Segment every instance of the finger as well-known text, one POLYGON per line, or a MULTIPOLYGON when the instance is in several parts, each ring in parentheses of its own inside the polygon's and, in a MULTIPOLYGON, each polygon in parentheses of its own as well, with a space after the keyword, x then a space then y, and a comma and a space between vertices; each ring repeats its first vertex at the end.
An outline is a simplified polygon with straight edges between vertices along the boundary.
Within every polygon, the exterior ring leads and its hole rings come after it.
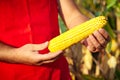
POLYGON ((101 47, 105 47, 107 43, 106 39, 103 37, 99 31, 95 31, 93 34, 97 40, 100 44, 101 45, 103 46, 101 47))
POLYGON ((40 56, 40 60, 43 61, 55 59, 55 58, 60 56, 61 54, 62 56, 62 51, 60 51, 53 53, 43 54, 40 56))
POLYGON ((89 38, 89 37, 85 39, 80 42, 85 45, 90 52, 95 52, 99 50, 96 50, 96 49, 89 38))
POLYGON ((100 50, 102 47, 98 41, 96 39, 94 35, 90 35, 89 38, 89 39, 95 47, 95 48, 100 50))
POLYGON ((62 51, 59 51, 55 53, 42 54, 39 54, 39 61, 35 64, 37 65, 46 64, 44 63, 49 63, 53 62, 57 59, 62 55, 62 51))
POLYGON ((88 38, 86 38, 82 40, 81 39, 80 43, 86 45, 86 39, 88 38))
POLYGON ((87 39, 86 37, 85 39, 81 40, 81 42, 79 42, 87 47, 88 46, 87 39))
POLYGON ((42 50, 48 47, 48 40, 47 42, 40 44, 32 44, 32 49, 33 51, 37 51, 42 50))
POLYGON ((35 64, 36 65, 40 65, 44 64, 51 63, 55 61, 55 59, 53 60, 41 61, 35 64))
POLYGON ((95 49, 94 51, 90 51, 93 53, 101 51, 100 49, 95 49))
POLYGON ((110 41, 110 37, 108 33, 108 32, 101 28, 101 29, 98 30, 107 41, 110 41))
POLYGON ((91 41, 89 37, 86 39, 86 43, 87 45, 86 46, 89 51, 93 52, 97 49, 94 47, 94 45, 91 41))

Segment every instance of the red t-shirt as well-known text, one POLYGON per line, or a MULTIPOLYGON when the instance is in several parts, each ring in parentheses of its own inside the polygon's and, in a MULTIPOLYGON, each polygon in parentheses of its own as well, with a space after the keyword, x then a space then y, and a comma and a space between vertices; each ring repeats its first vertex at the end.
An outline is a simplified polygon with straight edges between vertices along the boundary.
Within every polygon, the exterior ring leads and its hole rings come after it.
MULTIPOLYGON (((0 42, 2 42, 10 46, 15 47, 20 47, 24 45, 29 43, 38 44, 48 41, 52 38, 58 35, 59 35, 58 17, 57 4, 57 0, 0 0, 0 42)), ((68 65, 66 60, 63 56, 60 58, 52 63, 46 64, 39 66, 32 66, 21 64, 12 64, 4 62, 0 62, 0 80, 70 80, 68 65)), ((41 53, 45 53, 49 51, 47 50, 43 50, 45 51, 41 51, 41 53)))

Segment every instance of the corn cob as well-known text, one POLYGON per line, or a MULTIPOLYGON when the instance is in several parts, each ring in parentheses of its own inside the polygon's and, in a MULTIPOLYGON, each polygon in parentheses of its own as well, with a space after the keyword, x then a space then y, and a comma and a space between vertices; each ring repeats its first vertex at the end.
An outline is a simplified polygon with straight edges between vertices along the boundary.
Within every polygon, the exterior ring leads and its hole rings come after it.
POLYGON ((48 48, 50 51, 51 52, 55 52, 61 50, 65 50, 63 49, 67 48, 72 45, 82 40, 87 37, 94 32, 94 31, 99 29, 103 27, 106 23, 107 22, 105 17, 103 16, 98 16, 100 17, 96 17, 85 22, 79 25, 78 25, 71 29, 52 39, 53 40, 50 40, 48 48))

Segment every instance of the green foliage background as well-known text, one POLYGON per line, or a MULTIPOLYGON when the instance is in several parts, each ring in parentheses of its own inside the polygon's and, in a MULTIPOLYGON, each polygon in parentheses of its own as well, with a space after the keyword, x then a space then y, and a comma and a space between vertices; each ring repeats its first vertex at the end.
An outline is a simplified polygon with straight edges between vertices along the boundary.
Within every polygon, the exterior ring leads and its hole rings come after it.
MULTIPOLYGON (((107 46, 106 48, 106 52, 113 56, 116 56, 117 53, 117 65, 114 72, 109 72, 113 70, 112 69, 108 69, 108 67, 103 67, 99 66, 100 68, 104 68, 103 70, 105 69, 109 71, 105 73, 107 74, 106 75, 102 74, 102 71, 100 75, 96 77, 93 72, 94 72, 94 69, 91 70, 89 75, 85 75, 80 72, 79 70, 80 66, 77 66, 81 64, 80 62, 81 62, 82 53, 81 53, 79 58, 75 56, 76 51, 78 53, 77 49, 70 48, 68 52, 66 52, 66 57, 71 58, 73 62, 72 67, 70 63, 70 69, 71 73, 73 73, 72 77, 74 77, 73 80, 81 80, 79 79, 84 80, 120 80, 120 60, 119 62, 120 58, 119 56, 120 52, 120 0, 74 0, 77 5, 79 9, 82 13, 90 18, 94 18, 93 17, 102 15, 106 16, 108 20, 108 24, 104 27, 108 32, 111 38, 111 40, 107 46), (112 46, 114 46, 114 44, 112 42, 113 39, 118 45, 116 50, 114 51, 112 51, 112 46), (112 73, 113 77, 111 78, 110 76, 112 73)), ((61 30, 62 33, 66 31, 67 30, 64 24, 61 19, 62 18, 59 18, 59 22, 61 30)), ((100 61, 100 64, 102 65, 109 66, 107 65, 106 64, 106 63, 100 61)), ((99 57, 97 57, 97 61, 99 62, 99 57)), ((104 57, 104 59, 105 60, 107 60, 106 57, 104 57)), ((81 48, 83 47, 78 47, 81 48)), ((104 54, 106 54, 105 52, 104 54)), ((94 55, 93 56, 94 58, 94 55)))

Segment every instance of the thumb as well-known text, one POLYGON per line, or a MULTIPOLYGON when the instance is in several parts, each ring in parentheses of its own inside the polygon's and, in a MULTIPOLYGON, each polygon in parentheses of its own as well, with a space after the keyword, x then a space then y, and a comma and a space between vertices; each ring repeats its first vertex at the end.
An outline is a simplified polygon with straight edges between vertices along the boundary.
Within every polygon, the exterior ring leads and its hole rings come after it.
POLYGON ((32 46, 34 51, 35 49, 35 51, 38 50, 36 51, 42 50, 48 47, 48 41, 45 42, 40 44, 33 44, 32 46))

